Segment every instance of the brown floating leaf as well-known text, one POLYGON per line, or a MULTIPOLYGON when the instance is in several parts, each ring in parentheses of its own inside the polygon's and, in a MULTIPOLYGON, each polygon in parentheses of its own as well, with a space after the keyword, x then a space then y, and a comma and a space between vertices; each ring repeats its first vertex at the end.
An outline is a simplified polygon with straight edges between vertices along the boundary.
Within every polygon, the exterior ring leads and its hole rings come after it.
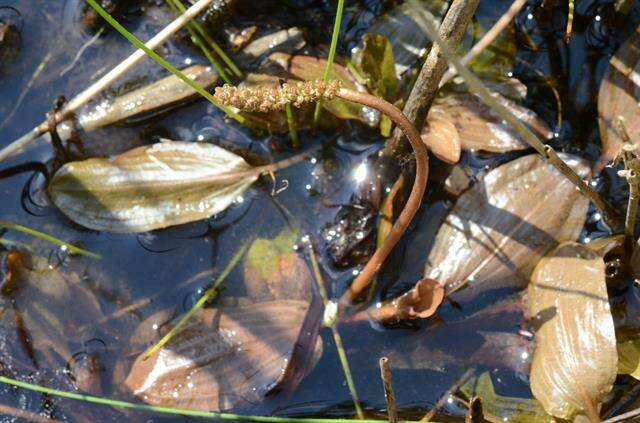
MULTIPOLYGON (((162 109, 183 101, 195 95, 196 91, 173 74, 160 80, 118 97, 106 103, 102 103, 87 112, 82 113, 79 118, 79 122, 85 131, 89 131, 138 115, 162 109)), ((219 77, 212 68, 200 65, 194 65, 182 70, 184 74, 202 86, 207 87, 217 81, 219 77)))
POLYGON ((444 287, 435 280, 427 279, 422 279, 410 290, 397 298, 390 301, 379 306, 375 305, 370 308, 368 312, 371 318, 388 323, 395 323, 401 320, 407 319, 426 318, 434 314, 444 298, 444 287))
POLYGON ((203 219, 224 210, 256 180, 259 175, 248 172, 252 168, 241 157, 212 144, 191 142, 164 142, 140 147, 108 159, 98 158, 68 163, 56 172, 49 185, 49 191, 55 205, 74 222, 95 230, 113 232, 142 232, 203 219))
MULTIPOLYGON (((135 361, 125 383, 134 394, 146 402, 157 405, 204 410, 223 410, 235 407, 255 405, 263 400, 264 396, 279 386, 289 374, 289 367, 294 349, 302 328, 309 302, 280 300, 245 306, 202 310, 165 346, 156 354, 145 361, 142 355, 135 361)), ((315 359, 304 371, 310 371, 320 357, 321 345, 318 338, 314 352, 315 359)))
MULTIPOLYGON (((505 164, 493 170, 460 197, 439 230, 428 257, 424 277, 440 281, 450 293, 468 283, 473 296, 482 290, 500 287, 525 287, 534 266, 541 257, 560 242, 577 239, 585 221, 588 202, 565 177, 548 164, 538 155, 528 155, 505 164)), ((582 177, 588 177, 588 168, 582 161, 563 154, 563 158, 582 177)), ((460 292, 458 299, 463 298, 465 294, 460 292)))
MULTIPOLYGON (((507 124, 474 94, 470 93, 451 93, 435 100, 427 119, 429 125, 432 119, 449 121, 456 127, 462 149, 469 150, 477 150, 497 153, 528 148, 528 144, 522 140, 516 131, 507 124)), ((507 107, 524 123, 542 139, 549 139, 552 135, 547 125, 534 112, 495 92, 494 97, 507 107)))
POLYGON ((534 270, 528 290, 528 313, 538 328, 535 335, 536 347, 534 352, 531 373, 531 388, 534 395, 543 405, 547 412, 557 417, 569 419, 578 414, 585 414, 592 420, 598 421, 599 404, 610 391, 617 372, 617 356, 615 332, 607 294, 603 259, 595 252, 582 245, 572 242, 562 244, 540 261, 534 270))
POLYGON ((637 144, 640 139, 640 106, 638 102, 640 98, 640 81, 637 74, 640 69, 640 25, 631 37, 621 45, 611 60, 603 78, 598 95, 599 126, 602 145, 601 157, 595 168, 600 171, 606 164, 617 156, 621 149, 622 141, 617 126, 617 121, 620 116, 624 119, 625 128, 632 142, 637 144))
POLYGON ((456 163, 460 160, 461 150, 461 142, 458 131, 451 118, 441 110, 435 110, 429 113, 429 117, 421 133, 421 138, 431 152, 444 162, 451 163, 456 163))

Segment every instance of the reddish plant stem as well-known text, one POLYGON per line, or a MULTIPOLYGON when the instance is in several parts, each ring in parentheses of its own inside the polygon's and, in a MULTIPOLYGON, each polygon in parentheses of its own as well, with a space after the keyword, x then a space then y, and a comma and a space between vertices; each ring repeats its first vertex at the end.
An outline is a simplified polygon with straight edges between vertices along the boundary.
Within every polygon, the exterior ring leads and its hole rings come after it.
POLYGON ((368 106, 377 110, 391 118, 406 135, 414 152, 416 164, 416 175, 411 192, 406 204, 383 243, 377 250, 339 301, 343 306, 351 303, 363 290, 367 288, 402 235, 406 230, 421 204, 426 186, 428 171, 428 160, 427 151, 418 131, 415 127, 399 109, 382 99, 365 93, 352 91, 342 88, 337 91, 336 96, 346 100, 368 106))

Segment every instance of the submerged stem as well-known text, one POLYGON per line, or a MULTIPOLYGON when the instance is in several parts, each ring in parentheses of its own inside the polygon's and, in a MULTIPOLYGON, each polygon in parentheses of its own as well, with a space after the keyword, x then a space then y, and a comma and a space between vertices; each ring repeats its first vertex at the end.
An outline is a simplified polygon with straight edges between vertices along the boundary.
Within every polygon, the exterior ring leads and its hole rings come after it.
POLYGON ((439 36, 433 23, 435 18, 427 10, 421 12, 426 15, 425 30, 434 43, 440 47, 441 52, 462 77, 465 81, 471 92, 475 93, 480 99, 512 127, 516 130, 521 137, 540 154, 547 158, 550 164, 554 167, 568 179, 599 208, 605 221, 612 229, 616 230, 621 227, 618 215, 613 207, 600 197, 598 193, 575 173, 556 153, 553 148, 540 141, 537 136, 506 107, 498 102, 480 80, 466 66, 462 65, 453 52, 439 36))
MULTIPOLYGON (((345 377, 346 382, 353 400, 354 406, 358 419, 363 419, 364 417, 357 392, 341 337, 338 331, 336 324, 335 323, 328 326, 330 328, 345 377)), ((309 254, 314 274, 314 278, 325 307, 325 313, 331 303, 329 299, 324 285, 324 281, 317 260, 312 244, 309 244, 309 254)))

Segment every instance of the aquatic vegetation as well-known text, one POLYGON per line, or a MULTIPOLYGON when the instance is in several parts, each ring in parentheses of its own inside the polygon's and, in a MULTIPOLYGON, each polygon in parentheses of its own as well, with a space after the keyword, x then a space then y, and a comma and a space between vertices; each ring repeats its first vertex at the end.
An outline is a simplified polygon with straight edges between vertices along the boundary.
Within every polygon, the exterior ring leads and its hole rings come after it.
POLYGON ((640 154, 637 149, 635 68, 638 33, 635 22, 639 8, 626 1, 583 4, 459 0, 338 2, 214 0, 43 2, 25 9, 19 0, 10 9, 0 8, 1 91, 10 101, 1 106, 0 199, 4 213, 0 225, 0 412, 14 418, 96 421, 148 420, 158 413, 232 421, 280 422, 413 421, 615 422, 638 417, 640 351, 640 251, 637 220, 640 197, 640 154), (46 120, 11 144, 7 142, 47 111, 46 120), (98 250, 103 257, 82 249, 65 241, 98 250), (68 102, 57 94, 80 92, 68 102), (28 224, 62 239, 13 222, 28 224))

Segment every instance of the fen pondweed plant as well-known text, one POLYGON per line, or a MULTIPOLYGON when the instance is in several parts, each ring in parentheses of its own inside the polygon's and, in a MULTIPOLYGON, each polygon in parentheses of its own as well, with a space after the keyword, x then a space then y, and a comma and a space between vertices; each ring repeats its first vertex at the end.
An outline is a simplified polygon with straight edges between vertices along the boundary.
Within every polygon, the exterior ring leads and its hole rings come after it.
POLYGON ((216 88, 214 96, 219 103, 247 111, 270 111, 283 110, 288 103, 296 107, 311 103, 339 98, 373 108, 390 118, 406 135, 412 147, 416 163, 416 174, 410 195, 404 207, 383 243, 375 252, 371 258, 346 291, 340 301, 341 307, 350 304, 371 282, 392 250, 406 230, 421 204, 426 185, 428 170, 428 160, 426 148, 417 129, 398 108, 383 99, 366 93, 349 90, 341 87, 338 81, 305 81, 307 82, 286 83, 278 88, 252 88, 225 86, 216 88))
POLYGON ((586 196, 590 199, 601 212, 604 220, 614 231, 621 229, 622 225, 615 209, 601 197, 598 193, 561 159, 552 147, 545 144, 522 122, 506 107, 498 102, 484 85, 479 78, 460 62, 455 54, 441 38, 436 29, 434 16, 426 10, 420 11, 425 17, 425 31, 434 44, 438 45, 442 54, 464 80, 470 91, 477 95, 480 99, 505 121, 533 148, 540 154, 546 158, 549 163, 568 179, 586 196))

